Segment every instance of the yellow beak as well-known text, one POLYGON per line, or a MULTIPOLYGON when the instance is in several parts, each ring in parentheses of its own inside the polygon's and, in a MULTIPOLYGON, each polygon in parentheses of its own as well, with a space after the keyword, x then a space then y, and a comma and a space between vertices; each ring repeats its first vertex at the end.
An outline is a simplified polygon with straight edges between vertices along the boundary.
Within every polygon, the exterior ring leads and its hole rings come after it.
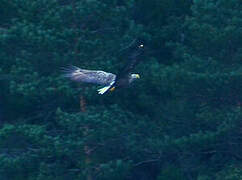
POLYGON ((140 78, 140 75, 138 74, 136 74, 136 78, 140 78))

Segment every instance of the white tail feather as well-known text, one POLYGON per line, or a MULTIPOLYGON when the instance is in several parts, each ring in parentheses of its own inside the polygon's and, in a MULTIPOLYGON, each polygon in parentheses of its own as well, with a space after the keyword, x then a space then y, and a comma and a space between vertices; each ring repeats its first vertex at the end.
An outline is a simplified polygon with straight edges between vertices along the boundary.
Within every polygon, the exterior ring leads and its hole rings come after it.
POLYGON ((108 86, 104 87, 100 89, 98 89, 98 94, 104 94, 110 87, 111 86, 108 86))
POLYGON ((112 85, 113 85, 115 81, 111 82, 113 83, 109 83, 111 84, 109 85, 97 90, 99 95, 100 93, 101 95, 108 91, 112 85))

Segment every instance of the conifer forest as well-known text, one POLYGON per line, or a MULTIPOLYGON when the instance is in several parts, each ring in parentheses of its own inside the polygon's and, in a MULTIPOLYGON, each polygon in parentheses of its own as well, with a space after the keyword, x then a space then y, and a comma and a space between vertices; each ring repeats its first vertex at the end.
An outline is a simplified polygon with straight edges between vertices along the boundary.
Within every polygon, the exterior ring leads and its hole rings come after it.
POLYGON ((0 180, 242 180, 242 0, 0 0, 0 180), (102 95, 96 91, 104 86, 74 81, 63 76, 63 70, 74 66, 89 70, 100 70, 118 75, 127 63, 131 63, 134 51, 132 47, 137 41, 141 41, 144 52, 142 56, 133 57, 140 62, 132 69, 132 73, 138 73, 140 78, 125 88, 117 88, 102 95))

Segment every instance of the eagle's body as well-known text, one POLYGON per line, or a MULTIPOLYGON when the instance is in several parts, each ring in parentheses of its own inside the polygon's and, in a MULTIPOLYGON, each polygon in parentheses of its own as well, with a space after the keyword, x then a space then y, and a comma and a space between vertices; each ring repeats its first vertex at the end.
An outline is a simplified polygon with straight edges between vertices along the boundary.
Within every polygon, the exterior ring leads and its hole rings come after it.
POLYGON ((138 61, 137 58, 139 55, 143 54, 143 45, 136 46, 136 49, 137 48, 135 52, 131 57, 130 55, 130 61, 123 70, 122 70, 116 75, 112 73, 107 72, 100 70, 88 70, 79 68, 75 66, 71 66, 70 68, 66 68, 63 70, 67 73, 64 76, 69 78, 74 81, 81 82, 96 84, 100 85, 104 85, 105 87, 98 89, 98 93, 100 94, 104 94, 105 92, 114 90, 116 88, 127 87, 136 79, 141 77, 137 74, 132 74, 131 72, 138 61))

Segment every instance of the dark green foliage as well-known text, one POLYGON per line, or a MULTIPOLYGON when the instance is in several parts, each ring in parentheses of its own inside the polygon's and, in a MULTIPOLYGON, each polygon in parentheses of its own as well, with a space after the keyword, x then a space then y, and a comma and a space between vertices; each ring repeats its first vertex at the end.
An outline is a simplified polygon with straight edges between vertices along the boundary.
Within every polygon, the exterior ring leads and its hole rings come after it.
POLYGON ((201 0, 187 1, 165 0, 137 1, 99 0, 74 0, 70 1, 58 0, 3 0, 0 4, 0 149, 0 180, 65 180, 69 179, 106 180, 148 180, 155 179, 190 180, 194 179, 203 180, 236 180, 242 178, 242 140, 242 112, 241 108, 242 98, 242 68, 241 64, 242 52, 242 17, 240 0, 201 0), (130 52, 128 48, 136 38, 144 38, 147 49, 146 56, 134 71, 142 77, 129 88, 116 90, 112 93, 101 96, 96 93, 97 86, 73 83, 62 77, 60 69, 71 64, 88 69, 102 69, 116 74, 124 65, 130 52))

